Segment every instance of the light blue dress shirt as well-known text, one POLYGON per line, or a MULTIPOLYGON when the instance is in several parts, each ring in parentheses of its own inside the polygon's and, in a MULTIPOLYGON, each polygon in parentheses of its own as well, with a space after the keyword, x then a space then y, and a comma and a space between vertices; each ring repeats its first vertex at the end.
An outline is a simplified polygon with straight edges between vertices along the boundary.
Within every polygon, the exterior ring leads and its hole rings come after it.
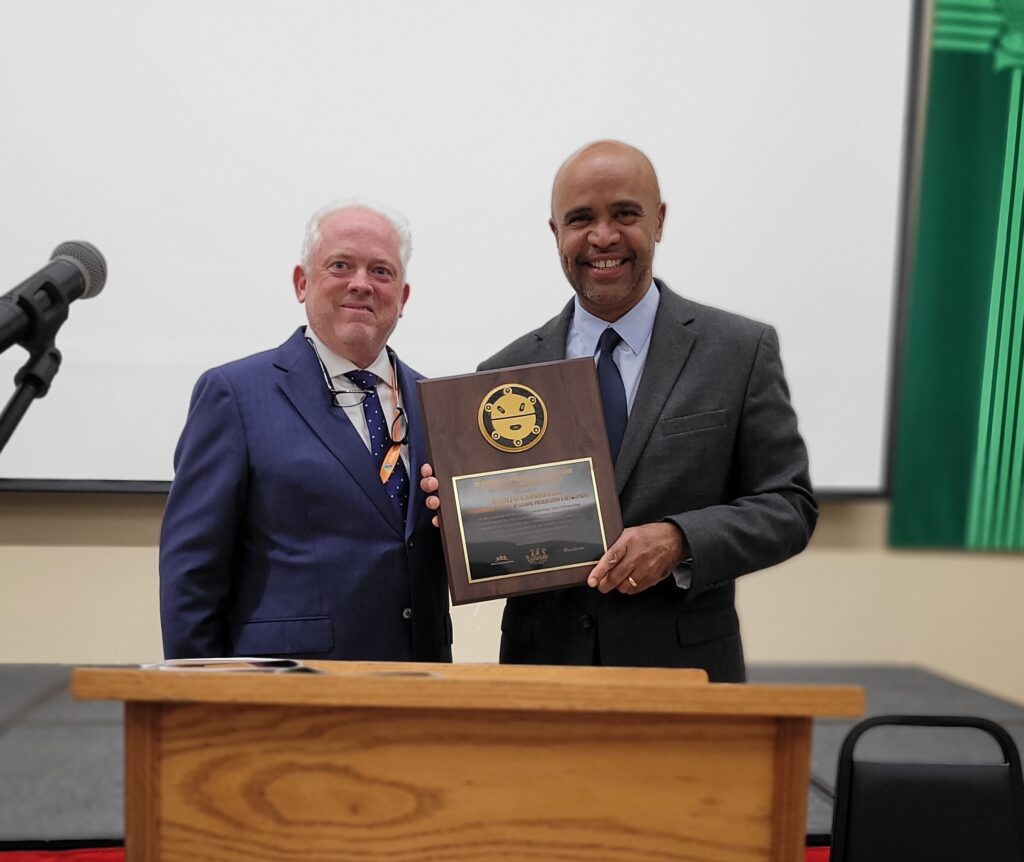
MULTIPOLYGON (((602 333, 609 325, 613 326, 622 339, 613 352, 613 358, 619 369, 627 399, 627 413, 631 412, 649 349, 654 322, 661 294, 654 282, 638 304, 612 324, 586 311, 576 296, 574 314, 567 333, 566 358, 572 359, 592 356, 596 364, 598 360, 598 342, 602 333)), ((689 565, 685 562, 675 568, 672 573, 678 589, 688 589, 692 579, 692 571, 689 565)))
MULTIPOLYGON (((622 378, 627 404, 627 414, 631 412, 649 348, 652 331, 660 297, 657 286, 652 283, 641 301, 628 312, 612 324, 622 339, 613 352, 613 357, 622 378)), ((610 323, 584 310, 576 296, 574 314, 567 334, 566 359, 572 359, 590 356, 598 362, 598 340, 610 323)))

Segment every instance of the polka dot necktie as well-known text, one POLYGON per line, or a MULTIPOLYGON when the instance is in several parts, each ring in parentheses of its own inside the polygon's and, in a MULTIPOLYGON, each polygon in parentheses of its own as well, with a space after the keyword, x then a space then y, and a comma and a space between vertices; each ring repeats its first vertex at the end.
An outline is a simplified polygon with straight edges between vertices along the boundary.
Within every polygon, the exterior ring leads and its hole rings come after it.
MULTIPOLYGON (((368 393, 362 403, 364 414, 369 432, 371 453, 375 463, 379 468, 393 442, 377 392, 376 388, 381 379, 372 372, 364 370, 355 370, 344 375, 361 389, 368 393)), ((400 456, 384 486, 393 503, 402 515, 406 512, 409 495, 409 476, 400 456)))
POLYGON ((622 339, 613 327, 607 327, 599 339, 600 354, 597 369, 600 394, 604 409, 606 427, 613 463, 617 460, 627 421, 627 404, 624 386, 619 370, 613 359, 613 351, 622 339))

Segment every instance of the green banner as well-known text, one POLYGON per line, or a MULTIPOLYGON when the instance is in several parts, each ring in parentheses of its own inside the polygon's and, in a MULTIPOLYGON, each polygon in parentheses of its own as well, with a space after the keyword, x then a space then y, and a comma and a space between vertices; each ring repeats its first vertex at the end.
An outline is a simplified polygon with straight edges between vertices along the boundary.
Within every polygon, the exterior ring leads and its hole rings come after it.
POLYGON ((901 378, 893 445, 890 537, 892 545, 1002 550, 1024 550, 1024 288, 1021 269, 1024 262, 1024 157, 1022 73, 1024 66, 1024 0, 938 1, 935 12, 916 244, 904 330, 901 378))

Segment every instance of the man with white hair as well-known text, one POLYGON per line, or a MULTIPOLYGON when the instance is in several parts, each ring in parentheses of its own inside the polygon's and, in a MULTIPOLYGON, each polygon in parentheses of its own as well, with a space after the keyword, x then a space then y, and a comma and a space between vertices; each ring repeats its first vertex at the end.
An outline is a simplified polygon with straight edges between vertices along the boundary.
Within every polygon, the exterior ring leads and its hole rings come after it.
POLYGON ((248 655, 360 660, 451 661, 451 631, 442 550, 417 484, 409 482, 409 466, 427 460, 415 381, 421 378, 386 346, 411 291, 405 277, 411 246, 409 230, 399 217, 363 204, 343 204, 322 209, 311 219, 293 280, 296 299, 305 305, 308 322, 279 347, 205 372, 197 383, 175 457, 175 476, 167 504, 160 544, 161 621, 165 654, 167 658, 248 655))

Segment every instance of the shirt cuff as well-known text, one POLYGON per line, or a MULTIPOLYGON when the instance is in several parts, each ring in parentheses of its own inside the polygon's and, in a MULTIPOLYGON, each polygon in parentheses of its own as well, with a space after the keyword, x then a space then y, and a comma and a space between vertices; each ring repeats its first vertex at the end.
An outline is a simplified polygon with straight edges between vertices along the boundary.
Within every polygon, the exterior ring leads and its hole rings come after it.
POLYGON ((693 558, 689 557, 672 570, 672 575, 676 583, 677 588, 685 590, 690 588, 692 581, 692 566, 693 558))

